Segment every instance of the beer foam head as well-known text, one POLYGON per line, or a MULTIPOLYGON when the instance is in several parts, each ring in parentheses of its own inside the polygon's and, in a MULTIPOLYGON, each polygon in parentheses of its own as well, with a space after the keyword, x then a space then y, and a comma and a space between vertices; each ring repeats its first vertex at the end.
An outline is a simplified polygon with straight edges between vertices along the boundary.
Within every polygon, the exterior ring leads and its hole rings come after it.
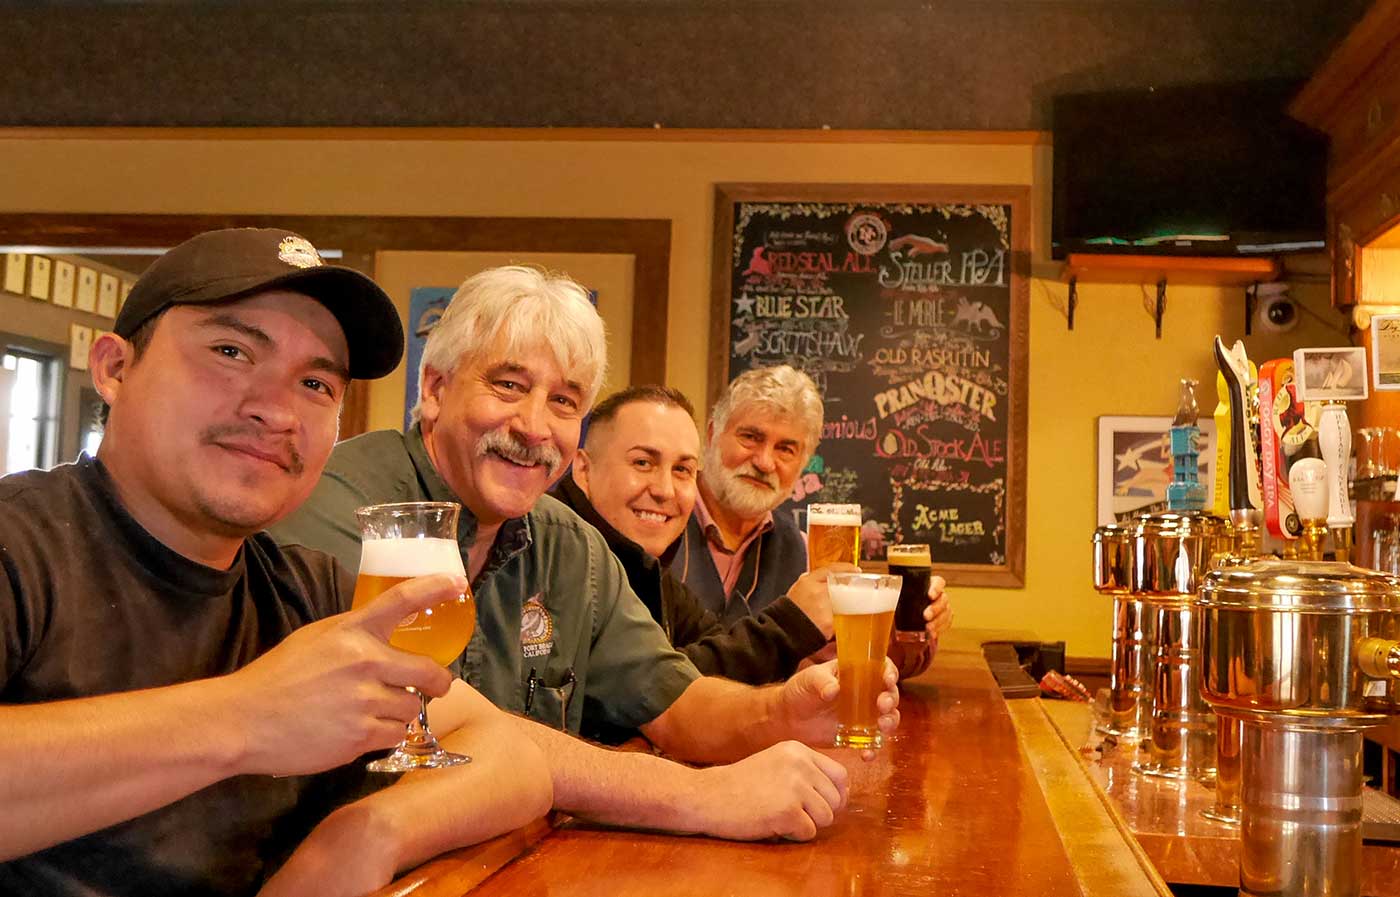
POLYGON ((931 566, 931 553, 928 545, 923 544, 893 545, 888 550, 887 559, 890 566, 931 566))
POLYGON ((897 603, 901 587, 900 578, 873 574, 832 574, 827 582, 834 613, 844 615, 869 614, 892 612, 897 603))
POLYGON ((808 525, 815 524, 829 526, 861 526, 862 522, 861 508, 860 504, 813 504, 808 506, 807 513, 808 525))
POLYGON ((464 568, 458 544, 454 540, 435 538, 398 538, 394 539, 373 539, 362 542, 360 574, 397 577, 413 577, 436 573, 464 575, 464 568))

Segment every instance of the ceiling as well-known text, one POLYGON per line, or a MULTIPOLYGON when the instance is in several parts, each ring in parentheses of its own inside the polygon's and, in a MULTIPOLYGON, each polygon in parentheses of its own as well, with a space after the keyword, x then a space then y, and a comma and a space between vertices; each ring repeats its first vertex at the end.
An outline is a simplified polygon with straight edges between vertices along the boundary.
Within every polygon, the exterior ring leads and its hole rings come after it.
POLYGON ((741 3, 679 0, 498 0, 493 2, 67 2, 5 6, 0 14, 0 125, 404 126, 781 128, 1044 129, 1050 127, 1048 100, 1056 93, 1262 77, 1306 77, 1366 8, 1365 0, 756 0, 741 3))

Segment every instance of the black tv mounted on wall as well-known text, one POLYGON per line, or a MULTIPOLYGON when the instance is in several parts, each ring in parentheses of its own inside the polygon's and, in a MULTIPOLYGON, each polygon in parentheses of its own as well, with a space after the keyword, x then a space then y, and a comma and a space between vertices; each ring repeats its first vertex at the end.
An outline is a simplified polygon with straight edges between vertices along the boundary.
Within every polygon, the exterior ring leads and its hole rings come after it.
POLYGON ((1053 175, 1052 256, 1062 258, 1070 252, 1171 255, 1251 256, 1322 250, 1325 244, 1326 137, 1287 116, 1286 105, 1301 85, 1297 82, 1255 81, 1057 96, 1053 103, 1053 175))

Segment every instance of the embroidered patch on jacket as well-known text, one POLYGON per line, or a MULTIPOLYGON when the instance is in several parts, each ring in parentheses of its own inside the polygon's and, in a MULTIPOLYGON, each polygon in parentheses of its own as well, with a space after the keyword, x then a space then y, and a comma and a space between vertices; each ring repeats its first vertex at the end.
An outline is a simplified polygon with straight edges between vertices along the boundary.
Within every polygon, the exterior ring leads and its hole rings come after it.
POLYGON ((553 618, 542 603, 542 593, 537 593, 525 602, 522 609, 521 634, 522 654, 528 658, 547 656, 553 649, 553 618))
POLYGON ((324 264, 317 251, 311 243, 302 237, 292 235, 283 239, 279 246, 279 259, 285 263, 300 268, 318 267, 324 264))

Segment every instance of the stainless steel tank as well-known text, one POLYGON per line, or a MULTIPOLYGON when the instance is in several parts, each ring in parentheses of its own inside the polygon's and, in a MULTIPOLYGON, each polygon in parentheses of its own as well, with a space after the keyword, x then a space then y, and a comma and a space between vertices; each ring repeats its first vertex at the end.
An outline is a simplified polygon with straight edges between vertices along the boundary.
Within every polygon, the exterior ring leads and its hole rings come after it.
POLYGON ((1146 743, 1147 752, 1133 767, 1143 774, 1176 778, 1213 776, 1216 766, 1216 718, 1201 696, 1201 643, 1193 602, 1203 579, 1217 559, 1227 555, 1232 544, 1228 521, 1203 512, 1182 510, 1138 517, 1133 526, 1133 595, 1147 604, 1154 617, 1155 645, 1150 665, 1151 711, 1146 743))
POLYGON ((1093 535, 1094 557, 1094 589, 1113 599, 1113 637, 1111 649, 1110 686, 1106 719, 1097 726, 1099 731, 1126 739, 1136 739, 1146 732, 1151 702, 1150 682, 1148 672, 1152 648, 1152 615, 1142 601, 1131 594, 1133 552, 1131 528, 1115 524, 1097 527, 1093 535))
POLYGON ((1243 721, 1241 777, 1241 895, 1278 897, 1357 897, 1360 893, 1362 786, 1362 731, 1400 709, 1392 682, 1400 673, 1400 579, 1338 562, 1260 560, 1212 571, 1203 585, 1198 603, 1204 647, 1203 695, 1218 713, 1243 721))

